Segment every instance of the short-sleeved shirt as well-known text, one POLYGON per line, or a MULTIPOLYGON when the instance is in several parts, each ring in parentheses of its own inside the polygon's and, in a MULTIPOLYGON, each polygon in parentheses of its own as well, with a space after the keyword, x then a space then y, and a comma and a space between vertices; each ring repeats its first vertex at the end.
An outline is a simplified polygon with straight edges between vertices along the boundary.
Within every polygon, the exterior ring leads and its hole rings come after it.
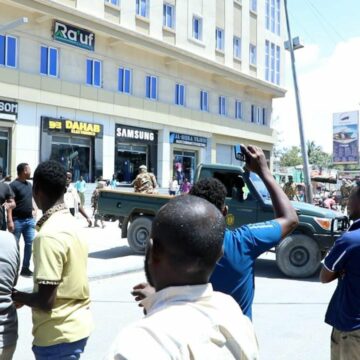
POLYGON ((338 279, 337 287, 329 304, 325 318, 325 322, 340 331, 351 331, 360 329, 360 220, 357 220, 344 235, 335 241, 334 245, 324 260, 323 264, 328 271, 344 273, 338 279))
POLYGON ((7 229, 3 227, 4 225, 5 218, 4 207, 2 206, 1 205, 8 200, 13 199, 15 197, 13 192, 9 185, 3 182, 0 182, 0 229, 5 229, 3 230, 7 229))
POLYGON ((18 274, 20 259, 18 244, 13 234, 4 231, 0 231, 0 349, 6 346, 12 345, 16 343, 18 335, 17 313, 11 297, 12 293, 12 290, 16 284, 18 274))
POLYGON ((77 210, 80 203, 80 198, 77 191, 72 183, 67 187, 67 189, 64 195, 64 200, 65 204, 68 209, 75 209, 77 210))
POLYGON ((58 285, 55 302, 52 311, 44 311, 33 307, 33 325, 34 345, 41 346, 47 346, 78 341, 89 336, 93 326, 90 305, 89 289, 87 273, 87 267, 88 249, 86 241, 82 235, 74 217, 66 209, 55 213, 43 224, 33 243, 34 277, 34 292, 38 291, 39 284, 58 285))
POLYGON ((33 205, 32 200, 32 184, 28 181, 23 182, 17 179, 10 183, 10 186, 15 196, 16 207, 13 209, 12 214, 14 219, 22 219, 31 218, 32 216, 33 205))
POLYGON ((255 260, 263 253, 269 250, 280 242, 282 230, 280 224, 274 220, 272 221, 243 226, 232 231, 226 229, 224 240, 224 254, 217 264, 210 279, 215 291, 219 291, 232 296, 240 306, 244 314, 252 319, 252 304, 254 296, 254 268, 255 260))
POLYGON ((84 193, 86 190, 86 184, 85 180, 79 180, 75 183, 75 187, 78 192, 84 193))

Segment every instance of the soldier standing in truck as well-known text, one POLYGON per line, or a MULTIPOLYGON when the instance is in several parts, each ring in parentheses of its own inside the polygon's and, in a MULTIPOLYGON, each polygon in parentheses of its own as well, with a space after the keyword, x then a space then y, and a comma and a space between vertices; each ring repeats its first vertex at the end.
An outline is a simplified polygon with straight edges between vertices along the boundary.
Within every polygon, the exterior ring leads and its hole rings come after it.
POLYGON ((156 193, 157 183, 156 178, 154 174, 147 171, 147 167, 145 165, 141 165, 139 168, 139 173, 135 179, 132 184, 134 187, 134 191, 138 193, 151 194, 152 194, 156 193))

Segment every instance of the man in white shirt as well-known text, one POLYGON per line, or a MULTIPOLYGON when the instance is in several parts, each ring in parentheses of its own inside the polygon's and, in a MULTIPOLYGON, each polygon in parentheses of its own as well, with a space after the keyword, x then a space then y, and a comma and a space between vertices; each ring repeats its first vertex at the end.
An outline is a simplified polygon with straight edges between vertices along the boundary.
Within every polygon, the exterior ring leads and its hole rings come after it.
POLYGON ((224 217, 216 207, 205 200, 198 197, 188 195, 174 198, 159 210, 153 222, 151 238, 148 245, 145 262, 145 272, 148 281, 157 291, 141 302, 147 314, 145 318, 125 329, 119 334, 110 351, 107 359, 187 359, 258 359, 258 347, 251 321, 243 315, 237 303, 230 296, 213 291, 209 278, 217 261, 221 258, 225 226, 224 217), (142 345, 134 347, 134 342, 142 345))
POLYGON ((174 176, 172 180, 170 180, 169 185, 169 195, 175 196, 179 190, 179 184, 175 176, 174 176))

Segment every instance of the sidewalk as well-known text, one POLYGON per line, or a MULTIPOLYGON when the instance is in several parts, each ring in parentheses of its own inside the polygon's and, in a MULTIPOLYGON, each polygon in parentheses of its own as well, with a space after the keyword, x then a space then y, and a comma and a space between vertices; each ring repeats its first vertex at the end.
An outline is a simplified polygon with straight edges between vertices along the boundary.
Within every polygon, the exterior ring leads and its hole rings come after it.
MULTIPOLYGON (((105 228, 88 228, 85 219, 81 216, 77 219, 81 227, 88 242, 89 249, 88 268, 89 281, 109 277, 125 273, 142 270, 144 265, 144 257, 141 255, 135 255, 128 245, 126 239, 121 239, 121 231, 118 227, 118 222, 105 222, 105 228)), ((30 291, 33 286, 33 279, 20 276, 16 288, 20 290, 30 291)), ((23 250, 23 241, 21 238, 20 243, 21 253, 23 250)), ((91 214, 90 209, 86 207, 87 214, 91 214)), ((34 267, 31 264, 31 269, 34 267)))

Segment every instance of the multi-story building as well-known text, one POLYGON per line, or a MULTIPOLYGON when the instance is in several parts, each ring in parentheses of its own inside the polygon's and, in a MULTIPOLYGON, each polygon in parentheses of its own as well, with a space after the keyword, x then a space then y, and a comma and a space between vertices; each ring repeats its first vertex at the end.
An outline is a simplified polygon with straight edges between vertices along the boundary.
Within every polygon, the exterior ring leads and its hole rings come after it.
POLYGON ((284 12, 281 0, 36 0, 0 0, 0 166, 14 176, 17 162, 28 162, 33 168, 41 161, 52 158, 73 169, 76 178, 81 174, 90 181, 102 174, 106 179, 116 172, 122 181, 130 182, 136 174, 138 165, 146 164, 157 176, 160 183, 166 185, 172 175, 179 169, 191 180, 197 165, 201 162, 235 163, 231 145, 238 143, 261 145, 269 158, 275 138, 271 123, 272 98, 284 96, 284 52, 282 47, 284 30, 284 12), (29 22, 16 27, 7 25, 1 33, 1 26, 11 23, 20 17, 27 17, 29 22))

